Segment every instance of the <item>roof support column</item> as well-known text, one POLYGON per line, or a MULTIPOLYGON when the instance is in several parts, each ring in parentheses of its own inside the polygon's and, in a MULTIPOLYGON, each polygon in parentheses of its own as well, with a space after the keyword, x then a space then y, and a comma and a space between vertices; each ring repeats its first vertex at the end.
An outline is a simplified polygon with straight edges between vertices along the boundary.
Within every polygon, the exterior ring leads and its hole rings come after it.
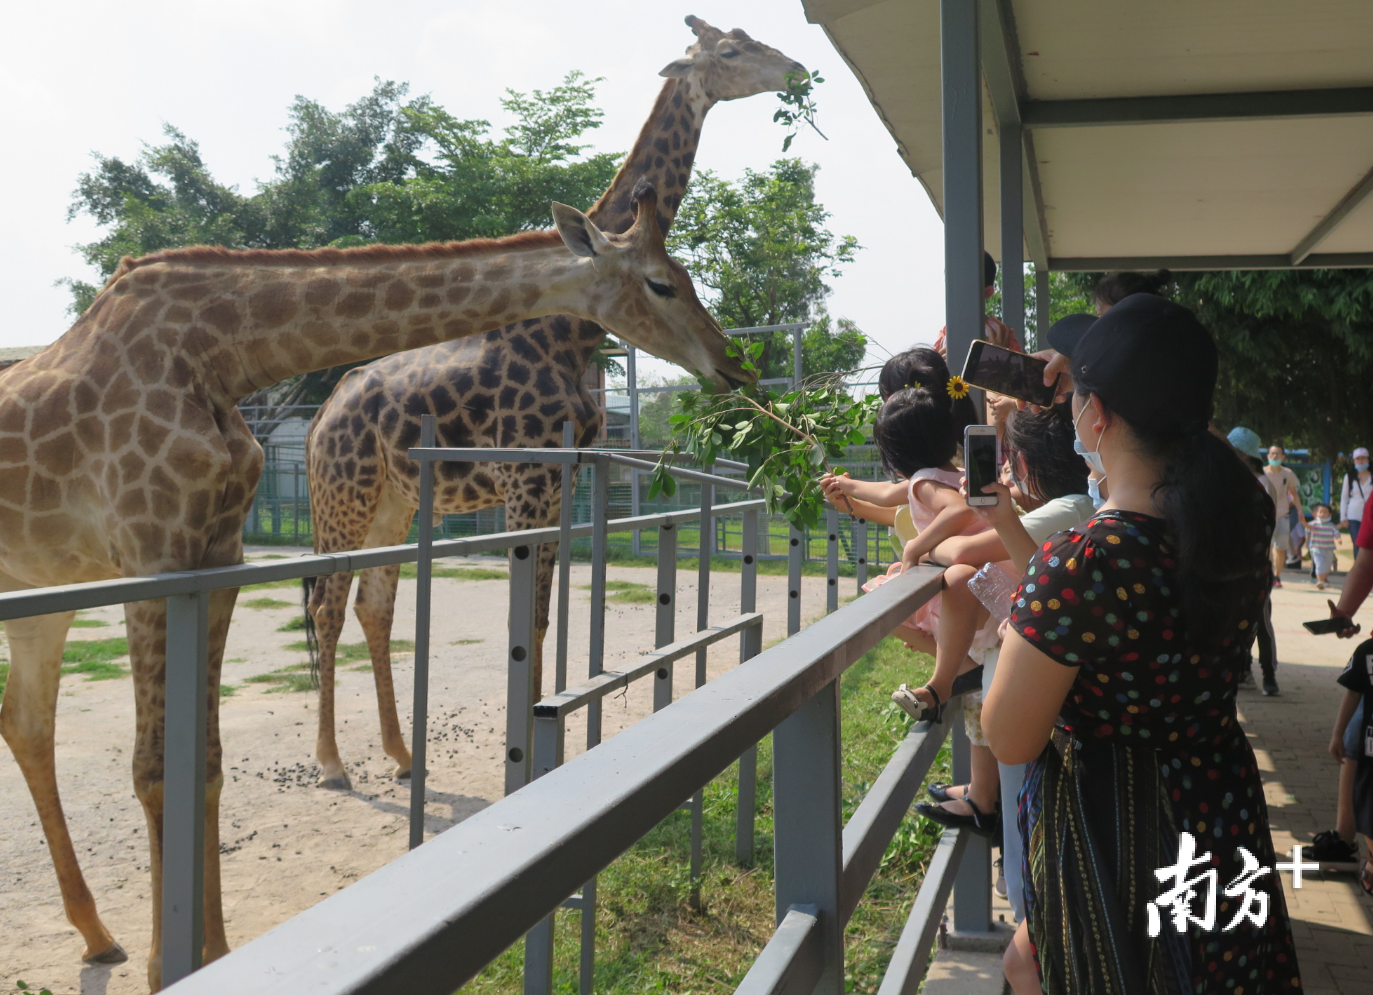
POLYGON ((979 45, 979 4, 973 0, 940 0, 941 47, 941 73, 947 358, 950 373, 961 373, 972 341, 982 335, 984 317, 981 110, 982 90, 979 45))
POLYGON ((1002 296, 1002 320, 1017 332, 1023 344, 1025 340, 1024 252, 1023 210, 1024 206, 1023 153, 1022 129, 1019 123, 1001 123, 999 132, 1002 296))

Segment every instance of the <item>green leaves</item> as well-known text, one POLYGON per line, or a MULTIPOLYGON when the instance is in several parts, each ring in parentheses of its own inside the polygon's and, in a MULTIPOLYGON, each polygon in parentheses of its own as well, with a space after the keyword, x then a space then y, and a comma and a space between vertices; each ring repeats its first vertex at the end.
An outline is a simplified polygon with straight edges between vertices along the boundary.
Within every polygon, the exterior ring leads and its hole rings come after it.
MULTIPOLYGON (((701 392, 682 392, 679 397, 683 413, 672 416, 673 436, 654 472, 649 497, 675 494, 675 485, 667 471, 674 455, 684 452, 703 465, 725 457, 748 463, 748 485, 762 490, 769 512, 782 514, 798 528, 817 525, 825 506, 819 483, 820 470, 843 455, 846 447, 865 440, 864 428, 874 420, 880 401, 876 394, 855 401, 846 389, 841 374, 833 374, 782 395, 754 384, 723 393, 704 380, 701 392)), ((752 370, 762 357, 763 343, 730 344, 730 351, 752 370)))
POLYGON ((783 153, 787 152, 803 124, 808 124, 823 138, 828 140, 815 123, 817 106, 813 98, 813 87, 825 81, 819 74, 804 71, 800 73, 789 73, 785 76, 789 87, 780 97, 783 106, 775 112, 773 120, 788 127, 790 132, 785 136, 782 148, 783 153))

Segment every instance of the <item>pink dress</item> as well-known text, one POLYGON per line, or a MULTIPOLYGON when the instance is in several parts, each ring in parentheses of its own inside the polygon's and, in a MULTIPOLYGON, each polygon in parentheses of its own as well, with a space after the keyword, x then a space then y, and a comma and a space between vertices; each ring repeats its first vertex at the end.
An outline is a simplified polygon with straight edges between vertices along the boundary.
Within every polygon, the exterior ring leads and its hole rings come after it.
MULTIPOLYGON (((907 482, 908 505, 911 521, 922 534, 934 520, 936 513, 917 498, 914 489, 914 481, 928 479, 958 489, 961 483, 963 472, 930 468, 917 471, 907 482)), ((900 624, 935 635, 943 597, 938 595, 931 599, 900 624)), ((998 646, 997 631, 1000 624, 989 618, 975 635, 969 652, 976 660, 981 652, 998 646)), ((870 592, 901 572, 903 564, 896 562, 891 564, 886 574, 874 578, 864 585, 864 590, 870 592)), ((991 527, 979 519, 975 519, 957 535, 968 536, 980 534, 991 527)), ((1010 563, 997 564, 1010 575, 1010 563)))

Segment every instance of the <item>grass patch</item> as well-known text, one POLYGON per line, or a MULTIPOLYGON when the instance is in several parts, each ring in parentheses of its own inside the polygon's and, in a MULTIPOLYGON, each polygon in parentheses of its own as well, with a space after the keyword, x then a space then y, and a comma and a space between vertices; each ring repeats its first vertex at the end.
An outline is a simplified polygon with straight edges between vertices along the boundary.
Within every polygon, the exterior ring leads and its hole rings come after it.
MULTIPOLYGON (((336 665, 366 661, 367 665, 358 669, 370 669, 370 654, 367 643, 363 642, 348 644, 337 644, 335 655, 336 665)), ((393 639, 390 643, 390 649, 393 657, 399 654, 414 652, 414 641, 393 639)), ((308 652, 308 643, 302 640, 288 644, 285 649, 302 652, 308 652)))
POLYGON ((106 627, 111 623, 96 619, 75 618, 71 624, 74 628, 87 628, 106 627))
MULTIPOLYGON (((607 562, 617 566, 657 568, 658 562, 656 556, 636 556, 613 549, 608 551, 607 562)), ((789 562, 785 559, 756 560, 758 575, 787 576, 789 562)), ((711 557, 711 572, 741 573, 742 563, 739 558, 711 557)), ((822 559, 813 559, 802 562, 802 576, 819 577, 828 577, 826 562, 822 559)), ((679 576, 689 573, 695 574, 699 568, 699 557, 678 557, 677 568, 679 576)), ((856 569, 854 565, 841 559, 838 565, 838 572, 840 577, 856 577, 856 569)), ((574 554, 571 561, 582 563, 590 562, 590 558, 574 554)), ((885 566, 880 570, 869 564, 869 577, 885 571, 885 566)))
POLYGON ((219 698, 222 699, 228 698, 234 696, 237 692, 238 688, 234 685, 221 683, 219 687, 219 698))
POLYGON ((484 639, 459 639, 449 643, 449 645, 470 645, 484 642, 484 639))
POLYGON ((305 631, 307 627, 307 618, 302 614, 293 617, 279 627, 275 631, 284 632, 305 631))
POLYGON ((266 610, 299 607, 289 602, 272 598, 263 597, 257 598, 244 602, 245 607, 261 610, 266 610))
MULTIPOLYGON (((442 567, 436 566, 432 568, 431 576, 436 579, 483 580, 508 580, 508 571, 483 567, 442 567)), ((417 579, 417 563, 405 563, 400 565, 400 579, 417 579)))
MULTIPOLYGON (((621 580, 608 580, 606 584, 607 602, 625 604, 650 604, 655 603, 657 595, 653 588, 645 584, 621 580)), ((590 585, 584 585, 582 590, 591 590, 590 585)))
POLYGON ((127 676, 128 670, 112 661, 129 654, 127 639, 122 637, 100 640, 68 641, 64 649, 62 674, 85 674, 88 681, 106 680, 127 676))
POLYGON ((263 554, 254 558, 257 560, 274 560, 284 559, 289 558, 283 554, 263 554))
POLYGON ((302 582, 298 577, 297 579, 290 579, 246 585, 239 589, 242 591, 253 591, 274 589, 291 588, 299 590, 302 582))
MULTIPOLYGON (((702 912, 689 907, 690 814, 677 811, 607 868, 599 879, 595 990, 603 995, 679 992, 728 994, 738 985, 774 929, 771 785, 771 737, 759 743, 756 848, 753 866, 741 869, 733 861, 737 766, 729 769, 705 789, 703 848, 702 912)), ((912 653, 895 639, 886 640, 847 671, 841 683, 844 818, 848 819, 911 725, 888 696, 898 684, 924 681, 932 671, 931 659, 912 653)), ((914 816, 902 824, 866 894, 846 929, 846 992, 875 992, 938 839, 937 828, 914 816)), ((562 912, 556 933, 555 991, 569 995, 577 990, 578 913, 562 912)), ((521 990, 522 944, 515 944, 469 983, 469 991, 514 995, 521 990)), ((949 759, 946 747, 930 771, 931 780, 948 779, 949 759)))
POLYGON ((245 679, 245 683, 264 684, 272 685, 265 690, 269 692, 293 692, 308 691, 313 689, 308 663, 299 663, 267 673, 251 676, 245 679))
POLYGON ((6 687, 9 668, 9 663, 0 663, 0 698, 2 698, 6 687))

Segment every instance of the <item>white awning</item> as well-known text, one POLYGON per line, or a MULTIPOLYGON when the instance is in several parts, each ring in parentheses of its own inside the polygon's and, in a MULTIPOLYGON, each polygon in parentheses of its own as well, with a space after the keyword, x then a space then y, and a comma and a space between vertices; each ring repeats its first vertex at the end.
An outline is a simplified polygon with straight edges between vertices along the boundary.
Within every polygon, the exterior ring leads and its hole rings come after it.
MULTIPOLYGON (((1020 121, 1026 127, 1026 241, 1031 259, 1052 269, 1168 268, 1199 269, 1305 266, 1373 266, 1373 29, 1373 2, 1362 0, 1179 0, 1107 4, 1096 0, 980 0, 984 94, 985 242, 995 256, 999 238, 997 122, 1020 121)), ((802 0, 808 19, 821 25, 863 86, 910 168, 942 214, 939 0, 802 0)))

